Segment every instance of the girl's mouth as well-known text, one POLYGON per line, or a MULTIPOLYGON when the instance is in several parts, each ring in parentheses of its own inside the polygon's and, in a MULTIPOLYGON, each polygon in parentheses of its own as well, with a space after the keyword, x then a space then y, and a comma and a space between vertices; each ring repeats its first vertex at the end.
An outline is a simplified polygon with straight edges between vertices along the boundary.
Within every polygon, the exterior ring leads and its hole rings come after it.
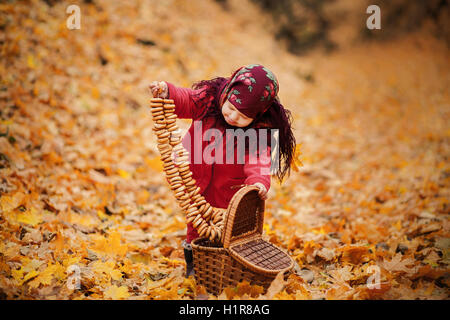
POLYGON ((236 126, 237 123, 236 123, 232 121, 228 118, 225 118, 227 122, 231 125, 236 126))

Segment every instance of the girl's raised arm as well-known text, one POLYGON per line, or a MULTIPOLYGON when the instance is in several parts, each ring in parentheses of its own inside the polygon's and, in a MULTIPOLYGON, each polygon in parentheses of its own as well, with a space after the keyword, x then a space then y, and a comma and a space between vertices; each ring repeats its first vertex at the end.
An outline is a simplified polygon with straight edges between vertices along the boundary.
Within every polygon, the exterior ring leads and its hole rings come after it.
POLYGON ((193 90, 193 89, 177 87, 169 82, 166 82, 168 89, 168 99, 173 99, 176 106, 175 113, 180 119, 191 119, 195 120, 200 118, 204 110, 205 106, 197 106, 194 101, 193 97, 199 94, 203 89, 193 90))

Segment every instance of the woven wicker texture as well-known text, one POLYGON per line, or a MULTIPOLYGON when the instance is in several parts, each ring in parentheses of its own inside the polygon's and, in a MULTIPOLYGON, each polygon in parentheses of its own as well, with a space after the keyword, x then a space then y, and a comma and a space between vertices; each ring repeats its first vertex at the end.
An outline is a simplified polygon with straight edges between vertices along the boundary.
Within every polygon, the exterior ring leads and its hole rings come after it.
POLYGON ((284 252, 272 244, 262 239, 257 239, 234 246, 233 245, 230 249, 232 256, 244 263, 248 264, 250 268, 255 269, 262 272, 275 274, 279 272, 292 267, 292 259, 284 252))
POLYGON ((191 242, 193 249, 195 277, 197 282, 205 287, 208 292, 218 296, 226 287, 233 287, 245 280, 254 285, 258 285, 267 290, 275 276, 268 276, 254 272, 238 261, 230 256, 227 250, 222 247, 218 247, 212 242, 204 238, 199 238, 191 242))
POLYGON ((260 212, 264 212, 264 202, 260 201, 259 195, 256 190, 245 194, 242 198, 237 207, 231 235, 231 241, 235 238, 239 237, 243 235, 250 234, 258 232, 257 228, 261 225, 260 212))
POLYGON ((254 186, 245 186, 237 191, 230 201, 226 217, 223 244, 226 249, 232 244, 242 239, 248 239, 253 236, 261 236, 263 229, 263 219, 265 204, 258 194, 258 188, 254 186))

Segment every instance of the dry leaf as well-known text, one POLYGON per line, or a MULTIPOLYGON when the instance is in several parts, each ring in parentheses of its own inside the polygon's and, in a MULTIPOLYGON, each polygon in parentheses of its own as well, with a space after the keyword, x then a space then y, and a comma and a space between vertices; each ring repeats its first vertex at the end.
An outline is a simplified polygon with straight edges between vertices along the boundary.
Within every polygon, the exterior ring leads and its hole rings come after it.
POLYGON ((284 276, 282 272, 280 272, 275 278, 270 285, 265 294, 260 296, 258 299, 261 300, 269 300, 271 299, 283 289, 286 283, 285 279, 284 281, 284 276))
POLYGON ((122 286, 118 287, 115 285, 111 285, 104 293, 104 297, 107 299, 117 300, 128 299, 130 295, 126 286, 122 286))
POLYGON ((415 262, 412 258, 408 258, 402 259, 403 258, 402 254, 398 253, 391 259, 393 260, 389 261, 384 261, 382 262, 382 266, 387 270, 391 272, 402 272, 406 273, 411 274, 415 273, 416 269, 413 267, 407 267, 410 266, 414 266, 415 262))

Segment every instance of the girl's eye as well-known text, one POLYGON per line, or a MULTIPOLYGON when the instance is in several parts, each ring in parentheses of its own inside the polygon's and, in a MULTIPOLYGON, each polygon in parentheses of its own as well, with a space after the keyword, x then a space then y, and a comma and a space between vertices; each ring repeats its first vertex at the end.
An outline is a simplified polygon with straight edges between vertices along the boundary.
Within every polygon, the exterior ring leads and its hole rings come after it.
POLYGON ((246 121, 250 119, 246 117, 247 116, 241 114, 231 103, 229 103, 228 108, 230 111, 230 113, 237 112, 238 118, 243 120, 246 121))

